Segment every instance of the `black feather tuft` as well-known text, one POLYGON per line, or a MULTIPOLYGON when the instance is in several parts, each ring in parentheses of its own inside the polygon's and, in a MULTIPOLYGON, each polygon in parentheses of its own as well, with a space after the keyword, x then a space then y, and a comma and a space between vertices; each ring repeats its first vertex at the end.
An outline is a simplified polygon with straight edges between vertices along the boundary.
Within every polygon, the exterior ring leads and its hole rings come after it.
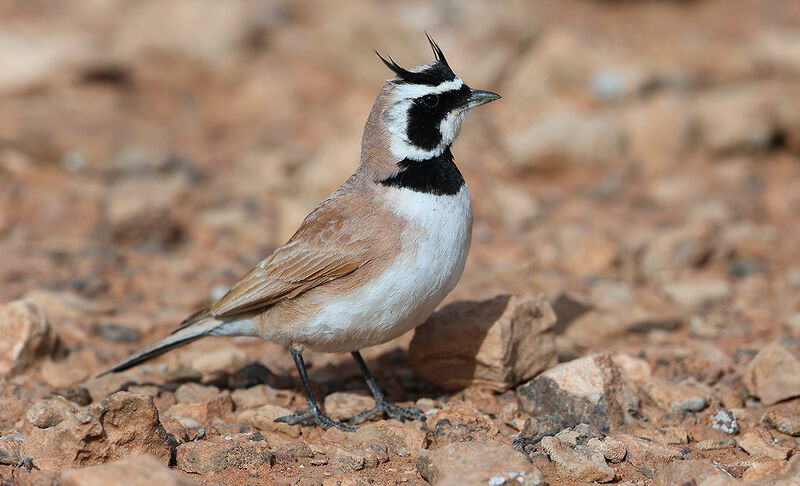
POLYGON ((456 76, 449 66, 441 49, 426 32, 426 34, 437 62, 422 71, 411 71, 404 68, 399 65, 389 56, 389 60, 385 59, 376 49, 374 51, 386 66, 395 73, 401 83, 424 85, 436 86, 444 82, 456 79, 456 76))

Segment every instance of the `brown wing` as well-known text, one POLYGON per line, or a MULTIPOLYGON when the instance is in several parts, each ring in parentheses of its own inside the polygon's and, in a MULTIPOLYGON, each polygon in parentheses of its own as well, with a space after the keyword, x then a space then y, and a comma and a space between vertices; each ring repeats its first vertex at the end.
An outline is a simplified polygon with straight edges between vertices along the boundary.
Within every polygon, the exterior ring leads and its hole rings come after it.
POLYGON ((300 228, 286 245, 279 248, 245 276, 221 299, 209 309, 213 317, 228 317, 265 308, 285 299, 291 299, 313 288, 352 273, 378 256, 373 231, 369 231, 370 226, 366 224, 364 199, 354 194, 340 194, 335 198, 329 198, 305 219, 300 228))

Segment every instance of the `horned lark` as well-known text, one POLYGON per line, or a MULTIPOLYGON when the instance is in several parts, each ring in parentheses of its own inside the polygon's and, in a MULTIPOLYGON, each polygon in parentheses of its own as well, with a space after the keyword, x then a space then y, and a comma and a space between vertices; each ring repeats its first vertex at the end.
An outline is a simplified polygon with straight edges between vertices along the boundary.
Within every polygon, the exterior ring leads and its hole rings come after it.
POLYGON ((428 36, 435 60, 408 70, 376 53, 395 76, 384 83, 364 127, 360 165, 354 174, 307 216, 291 239, 246 274, 221 300, 187 318, 171 335, 121 361, 105 373, 121 371, 205 336, 256 336, 286 346, 294 359, 307 399, 308 411, 276 419, 290 424, 315 422, 326 429, 332 426, 348 431, 356 428, 332 420, 321 412, 312 390, 302 356, 304 349, 326 352, 350 352, 359 365, 376 403, 375 407, 350 419, 348 424, 359 424, 380 411, 398 419, 425 419, 420 409, 395 406, 384 397, 358 350, 392 340, 421 324, 457 283, 463 271, 471 240, 472 212, 469 192, 450 150, 468 110, 500 98, 496 93, 469 88, 451 69, 438 45, 428 36))

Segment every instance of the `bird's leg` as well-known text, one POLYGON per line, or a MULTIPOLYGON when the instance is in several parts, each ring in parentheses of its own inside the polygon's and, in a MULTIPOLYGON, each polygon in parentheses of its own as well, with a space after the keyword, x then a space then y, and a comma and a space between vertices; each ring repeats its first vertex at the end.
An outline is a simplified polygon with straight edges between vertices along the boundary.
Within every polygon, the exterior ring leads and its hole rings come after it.
POLYGON ((302 355, 302 351, 292 345, 290 352, 293 358, 304 388, 308 407, 308 411, 301 413, 276 418, 274 422, 285 422, 291 425, 302 423, 308 424, 312 421, 315 422, 324 429, 334 427, 347 432, 354 432, 358 428, 348 426, 342 423, 334 421, 322 413, 317 404, 308 376, 302 355))
POLYGON ((358 424, 363 422, 377 413, 384 412, 389 416, 403 422, 407 419, 412 420, 425 420, 425 415, 419 408, 413 407, 401 407, 388 401, 383 393, 378 386, 372 374, 358 351, 353 351, 351 354, 359 365, 366 382, 376 403, 375 407, 359 414, 348 420, 348 424, 358 424))

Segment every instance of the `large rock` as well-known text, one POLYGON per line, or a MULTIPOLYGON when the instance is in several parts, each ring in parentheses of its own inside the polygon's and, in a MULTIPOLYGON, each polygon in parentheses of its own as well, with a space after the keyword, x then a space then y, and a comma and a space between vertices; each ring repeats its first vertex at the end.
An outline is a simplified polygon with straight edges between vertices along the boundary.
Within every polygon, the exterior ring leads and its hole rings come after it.
POLYGON ((552 417, 554 421, 567 427, 572 427, 581 423, 587 423, 607 432, 612 425, 621 425, 630 419, 630 414, 638 409, 638 400, 634 389, 626 375, 609 354, 595 354, 557 365, 551 368, 517 389, 524 402, 524 406, 527 412, 538 417, 544 416, 552 417))
POLYGON ((150 454, 167 464, 171 456, 171 450, 167 434, 158 418, 158 413, 151 397, 128 392, 118 392, 96 404, 88 411, 78 408, 61 398, 50 399, 35 405, 28 411, 27 417, 33 428, 23 444, 21 453, 23 457, 28 456, 34 457, 34 464, 44 469, 60 469, 68 467, 79 467, 116 460, 124 456, 140 454, 150 454))
POLYGON ((791 343, 773 342, 759 351, 757 355, 748 363, 743 378, 746 386, 750 393, 760 399, 763 404, 770 405, 786 399, 800 395, 800 355, 791 343))
POLYGON ((502 484, 537 485, 545 483, 540 471, 531 464, 525 456, 507 445, 496 441, 487 440, 478 442, 457 442, 433 451, 425 451, 417 458, 416 467, 421 476, 429 482, 438 486, 502 484))
POLYGON ((115 393, 90 408, 91 412, 96 416, 103 428, 105 439, 110 448, 108 459, 113 460, 123 456, 146 453, 154 456, 166 464, 172 456, 167 434, 159 419, 159 415, 152 397, 141 394, 122 391, 115 393))
POLYGON ((183 477, 178 473, 171 470, 156 458, 148 455, 137 455, 123 458, 113 463, 94 466, 76 470, 68 470, 62 474, 60 484, 64 486, 106 486, 110 484, 122 486, 151 486, 155 485, 172 486, 191 486, 195 483, 183 477))
POLYGON ((499 296, 484 302, 458 302, 446 306, 434 314, 416 330, 409 349, 409 358, 415 374, 424 380, 449 389, 457 389, 476 385, 501 392, 556 363, 555 343, 552 331, 555 321, 555 315, 549 304, 541 297, 523 296, 499 296))
POLYGON ((0 307, 0 376, 9 376, 22 372, 38 358, 47 355, 51 351, 55 341, 54 336, 41 307, 33 302, 24 300, 18 300, 0 307))

